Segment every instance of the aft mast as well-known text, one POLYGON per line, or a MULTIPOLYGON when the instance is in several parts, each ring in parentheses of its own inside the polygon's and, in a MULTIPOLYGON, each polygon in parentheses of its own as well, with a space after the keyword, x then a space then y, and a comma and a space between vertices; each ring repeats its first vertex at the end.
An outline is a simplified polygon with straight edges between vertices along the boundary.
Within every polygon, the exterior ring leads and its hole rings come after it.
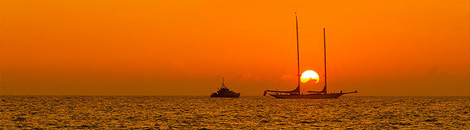
POLYGON ((325 28, 323 28, 324 40, 324 67, 325 75, 324 73, 325 77, 325 85, 322 91, 326 94, 327 92, 327 70, 326 66, 327 68, 326 61, 326 39, 325 28))

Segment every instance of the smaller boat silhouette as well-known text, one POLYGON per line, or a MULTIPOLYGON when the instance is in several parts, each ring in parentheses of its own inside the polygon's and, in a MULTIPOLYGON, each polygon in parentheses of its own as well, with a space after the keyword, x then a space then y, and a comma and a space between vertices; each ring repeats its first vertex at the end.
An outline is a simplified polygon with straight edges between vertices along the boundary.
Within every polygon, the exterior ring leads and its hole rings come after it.
POLYGON ((211 94, 211 98, 214 97, 221 97, 234 98, 238 98, 240 95, 240 93, 237 93, 233 91, 231 91, 226 87, 224 81, 224 77, 223 80, 221 88, 218 88, 220 89, 216 92, 218 93, 213 93, 211 94))

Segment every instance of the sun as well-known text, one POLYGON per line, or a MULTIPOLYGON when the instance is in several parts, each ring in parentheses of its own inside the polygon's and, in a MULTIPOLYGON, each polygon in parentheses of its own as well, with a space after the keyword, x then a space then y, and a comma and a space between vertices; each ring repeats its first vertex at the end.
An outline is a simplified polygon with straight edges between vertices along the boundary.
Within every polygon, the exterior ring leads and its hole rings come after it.
POLYGON ((301 82, 304 83, 305 83, 311 80, 315 81, 315 83, 318 83, 319 81, 319 76, 315 71, 311 70, 307 70, 303 72, 301 76, 301 82))

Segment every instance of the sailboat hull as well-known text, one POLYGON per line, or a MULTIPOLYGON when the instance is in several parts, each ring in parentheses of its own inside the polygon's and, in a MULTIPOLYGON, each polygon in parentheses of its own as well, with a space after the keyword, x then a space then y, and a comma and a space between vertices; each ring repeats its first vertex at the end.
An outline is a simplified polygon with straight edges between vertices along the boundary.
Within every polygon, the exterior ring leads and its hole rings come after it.
POLYGON ((345 93, 333 93, 329 94, 316 94, 300 95, 283 95, 269 94, 272 96, 276 98, 287 99, 324 99, 337 98, 343 95, 345 93))

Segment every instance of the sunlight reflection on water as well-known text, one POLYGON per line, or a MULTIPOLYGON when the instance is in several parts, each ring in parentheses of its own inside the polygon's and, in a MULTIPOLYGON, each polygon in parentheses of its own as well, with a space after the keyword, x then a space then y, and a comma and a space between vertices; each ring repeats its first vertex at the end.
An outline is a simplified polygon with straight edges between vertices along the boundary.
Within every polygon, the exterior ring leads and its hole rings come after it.
POLYGON ((18 128, 22 129, 37 128, 75 128, 106 129, 133 128, 156 129, 276 129, 284 128, 293 129, 328 128, 379 129, 406 128, 415 128, 470 129, 470 97, 350 97, 346 96, 335 99, 275 99, 271 97, 259 97, 221 98, 210 98, 206 96, 83 96, 1 96, 0 111, 0 128, 9 129, 18 128))

